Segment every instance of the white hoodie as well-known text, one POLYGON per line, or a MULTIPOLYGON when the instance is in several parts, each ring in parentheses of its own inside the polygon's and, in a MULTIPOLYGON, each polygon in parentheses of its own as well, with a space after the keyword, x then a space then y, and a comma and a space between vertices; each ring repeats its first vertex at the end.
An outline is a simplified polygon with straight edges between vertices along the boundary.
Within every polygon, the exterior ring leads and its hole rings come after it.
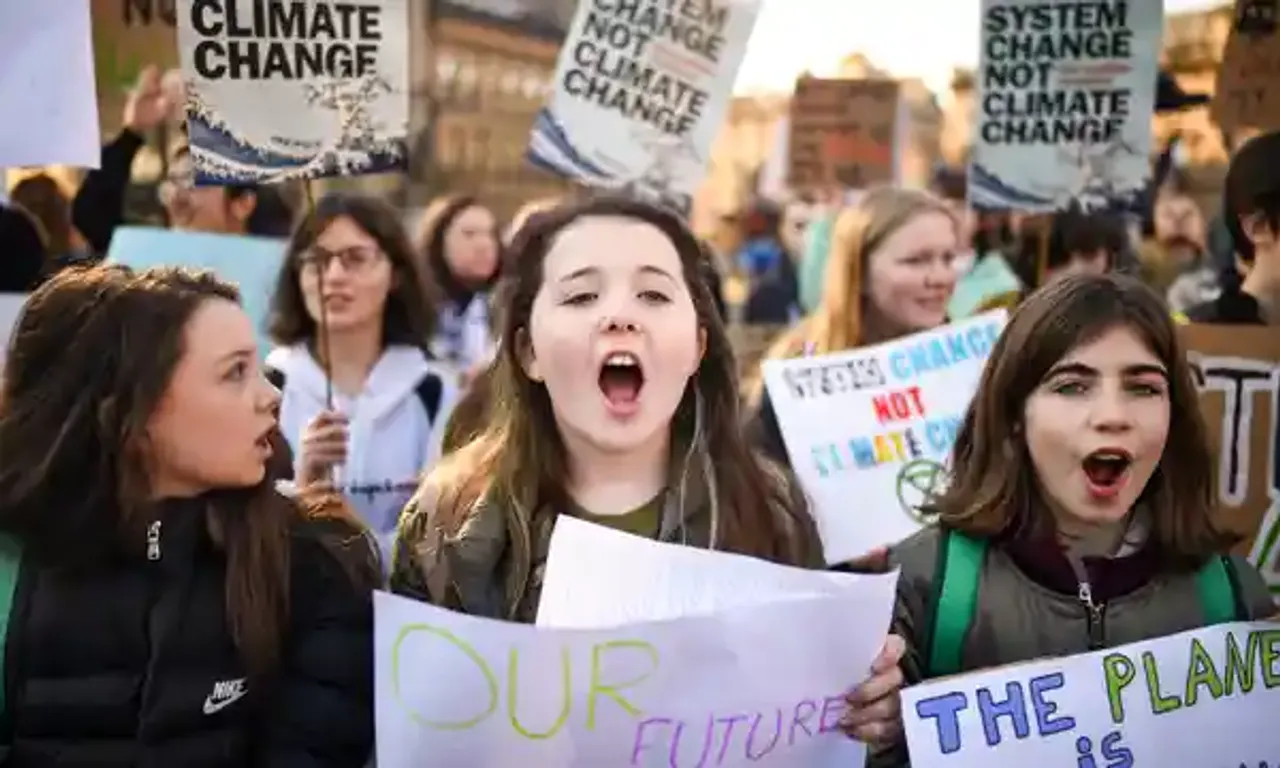
MULTIPOLYGON (((409 346, 389 345, 371 370, 360 396, 353 398, 333 390, 334 409, 350 418, 347 463, 335 470, 335 479, 360 517, 367 523, 378 541, 385 565, 389 563, 399 515, 423 474, 439 458, 444 427, 459 396, 456 380, 448 368, 430 361, 422 350, 409 346), (441 377, 439 408, 430 424, 417 388, 428 375, 441 377)), ((283 374, 284 380, 279 422, 297 461, 301 453, 301 436, 306 427, 325 407, 326 379, 323 371, 304 344, 275 349, 266 357, 266 366, 283 374)))

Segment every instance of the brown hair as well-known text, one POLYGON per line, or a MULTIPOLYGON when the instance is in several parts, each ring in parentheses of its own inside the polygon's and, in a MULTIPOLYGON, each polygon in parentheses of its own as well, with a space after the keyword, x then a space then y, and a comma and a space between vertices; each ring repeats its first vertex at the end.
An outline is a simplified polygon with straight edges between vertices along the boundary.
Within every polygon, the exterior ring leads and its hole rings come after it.
POLYGON ((1160 298, 1141 282, 1125 275, 1071 275, 1052 282, 1020 303, 991 353, 972 403, 959 430, 953 450, 951 483, 934 505, 941 524, 976 537, 1023 536, 1045 524, 1044 504, 1022 431, 1025 403, 1052 367, 1075 348, 1118 326, 1134 330, 1167 369, 1172 420, 1162 458, 1138 500, 1152 513, 1152 540, 1173 568, 1193 568, 1234 544, 1232 536, 1217 527, 1212 516, 1216 508, 1212 455, 1193 375, 1175 326, 1160 298))
POLYGON ((21 181, 15 185, 10 193, 10 200, 25 209, 39 224, 45 239, 46 250, 51 257, 63 257, 72 250, 72 221, 70 201, 56 180, 47 174, 37 174, 21 181))
POLYGON ((427 291, 417 269, 411 246, 395 210, 383 201, 366 196, 336 194, 323 197, 298 222, 287 248, 285 266, 279 273, 273 297, 270 327, 271 337, 280 344, 293 344, 314 339, 317 332, 317 322, 306 309, 299 282, 300 259, 334 221, 348 217, 376 243, 391 265, 393 275, 383 314, 383 343, 408 345, 426 349, 434 332, 436 320, 434 296, 427 291))
POLYGON ((676 215, 654 206, 621 197, 604 196, 560 207, 531 219, 508 251, 496 303, 500 310, 498 356, 485 381, 491 392, 487 422, 478 437, 440 462, 424 483, 437 499, 444 530, 458 530, 481 498, 496 492, 510 500, 522 526, 531 526, 528 515, 546 501, 556 501, 567 474, 566 453, 545 387, 525 376, 518 353, 530 320, 532 305, 543 283, 543 261, 560 233, 580 220, 595 217, 621 217, 650 225, 662 232, 676 247, 700 325, 706 334, 706 351, 672 419, 673 455, 688 455, 694 449, 715 460, 704 462, 720 497, 717 548, 787 563, 800 563, 809 556, 813 541, 802 533, 814 530, 803 499, 768 461, 754 452, 741 430, 733 351, 701 271, 702 252, 697 240, 676 215))
MULTIPOLYGON (((19 318, 8 351, 0 405, 0 528, 16 536, 33 559, 55 568, 88 569, 102 566, 125 553, 129 541, 140 541, 141 513, 151 501, 145 462, 147 424, 168 387, 182 354, 187 321, 204 301, 239 301, 238 290, 209 273, 162 268, 136 273, 121 265, 65 270, 32 294, 19 318)), ((270 473, 251 488, 217 490, 206 494, 209 531, 226 555, 225 598, 231 635, 251 675, 267 676, 277 667, 287 627, 290 589, 290 540, 296 522, 309 515, 326 518, 354 536, 360 529, 342 505, 318 498, 302 499, 306 509, 277 493, 270 473)), ((335 548, 340 562, 350 559, 335 548)))

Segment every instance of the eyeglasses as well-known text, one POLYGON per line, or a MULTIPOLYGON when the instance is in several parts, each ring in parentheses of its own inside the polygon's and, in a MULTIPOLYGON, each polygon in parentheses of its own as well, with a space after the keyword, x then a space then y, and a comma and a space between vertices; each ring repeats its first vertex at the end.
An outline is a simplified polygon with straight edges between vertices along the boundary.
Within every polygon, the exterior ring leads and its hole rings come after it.
POLYGON ((344 271, 350 274, 358 274, 366 271, 381 258, 381 252, 376 248, 361 246, 356 246, 332 251, 318 247, 313 247, 303 252, 299 258, 300 271, 303 276, 313 277, 327 271, 334 258, 340 263, 344 271))

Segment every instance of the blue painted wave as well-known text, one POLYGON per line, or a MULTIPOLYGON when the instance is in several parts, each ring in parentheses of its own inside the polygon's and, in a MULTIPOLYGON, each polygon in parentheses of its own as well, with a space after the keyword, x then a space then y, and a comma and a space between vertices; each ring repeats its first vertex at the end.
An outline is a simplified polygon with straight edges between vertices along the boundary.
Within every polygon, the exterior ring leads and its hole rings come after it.
POLYGON ((616 175, 593 161, 577 148, 563 125, 549 108, 544 107, 536 117, 529 146, 526 152, 527 159, 536 166, 563 176, 580 179, 590 184, 600 185, 616 180, 616 175))

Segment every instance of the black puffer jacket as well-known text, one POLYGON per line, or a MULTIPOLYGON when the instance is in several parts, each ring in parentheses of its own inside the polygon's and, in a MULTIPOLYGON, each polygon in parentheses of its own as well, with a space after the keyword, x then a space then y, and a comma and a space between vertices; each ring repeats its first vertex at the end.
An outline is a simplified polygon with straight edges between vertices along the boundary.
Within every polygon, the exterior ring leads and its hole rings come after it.
POLYGON ((15 595, 5 655, 6 718, 11 748, 4 765, 14 768, 358 768, 367 762, 373 743, 372 662, 372 615, 370 591, 358 588, 336 557, 319 542, 319 523, 299 523, 293 539, 290 628, 277 677, 261 685, 250 685, 229 634, 223 588, 224 560, 211 541, 198 500, 167 502, 157 513, 160 529, 150 528, 153 547, 140 540, 135 557, 93 577, 69 578, 24 560, 15 595))

